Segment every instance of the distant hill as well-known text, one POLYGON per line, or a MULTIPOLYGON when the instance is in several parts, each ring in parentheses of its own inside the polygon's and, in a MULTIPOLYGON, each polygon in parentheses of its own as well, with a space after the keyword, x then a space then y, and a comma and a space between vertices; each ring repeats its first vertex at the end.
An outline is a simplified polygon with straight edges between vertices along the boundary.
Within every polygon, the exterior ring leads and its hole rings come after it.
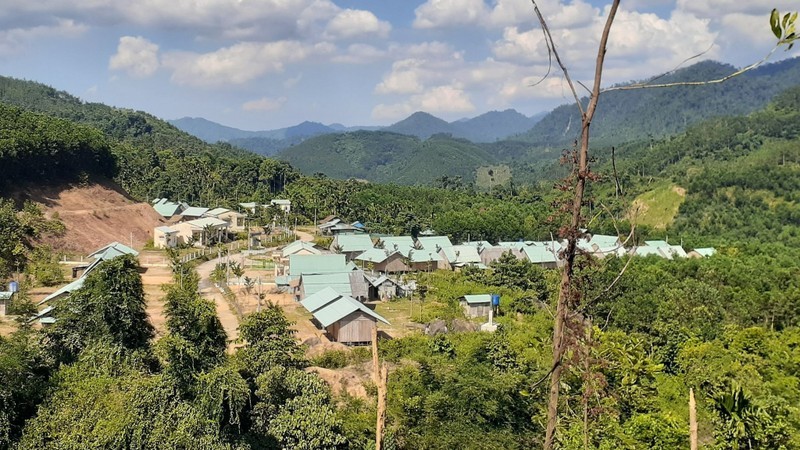
POLYGON ((426 139, 435 134, 452 134, 455 130, 449 123, 428 113, 419 111, 414 113, 408 117, 383 129, 385 131, 401 134, 419 137, 421 139, 426 139))
MULTIPOLYGON (((659 89, 645 89, 603 92, 592 126, 592 137, 594 145, 615 145, 633 140, 656 139, 675 134, 700 121, 715 117, 747 114, 763 107, 777 94, 800 83, 800 59, 796 58, 764 66, 720 84, 697 87, 675 87, 659 89)), ((528 131, 517 137, 538 147, 561 147, 569 145, 579 134, 580 119, 574 104, 566 104, 555 109, 543 118, 528 131)), ((706 60, 657 79, 657 83, 710 80, 727 75, 736 70, 733 66, 706 60)))
POLYGON ((391 182, 407 184, 430 183, 444 175, 460 176, 467 180, 473 180, 476 167, 493 163, 495 159, 491 152, 466 140, 452 138, 446 135, 436 135, 426 140, 411 136, 383 131, 358 131, 347 133, 324 135, 308 139, 278 154, 278 158, 283 159, 302 172, 309 174, 320 172, 334 178, 356 178, 379 182, 391 182))
POLYGON ((459 137, 467 139, 473 142, 491 142, 509 137, 520 133, 520 130, 527 130, 534 126, 545 114, 540 114, 529 118, 513 109, 508 109, 503 111, 491 111, 471 119, 457 121, 450 124, 453 129, 453 135, 459 137))
POLYGON ((380 130, 427 139, 434 134, 449 134, 456 138, 462 138, 478 143, 486 143, 498 141, 527 131, 546 114, 544 113, 532 117, 528 117, 512 109, 501 111, 492 111, 473 118, 467 118, 449 123, 426 112, 416 112, 407 118, 387 127, 371 126, 347 126, 337 123, 326 125, 316 122, 306 121, 294 126, 274 130, 248 131, 226 126, 201 118, 183 118, 169 121, 172 125, 209 143, 213 143, 222 141, 264 155, 272 155, 282 150, 297 144, 307 138, 324 134, 341 133, 357 131, 376 131, 380 130))

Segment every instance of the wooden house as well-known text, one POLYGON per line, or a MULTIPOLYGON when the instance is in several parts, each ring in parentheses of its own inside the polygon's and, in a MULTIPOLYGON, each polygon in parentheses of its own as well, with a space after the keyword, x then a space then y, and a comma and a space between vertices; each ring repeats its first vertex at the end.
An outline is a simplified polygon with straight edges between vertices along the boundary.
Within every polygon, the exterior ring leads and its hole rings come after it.
POLYGON ((365 270, 369 270, 373 272, 390 273, 398 273, 411 271, 411 267, 406 263, 406 259, 399 251, 374 248, 359 255, 355 259, 365 270))
POLYGON ((464 310, 465 315, 470 318, 484 317, 488 317, 491 309, 491 294, 478 294, 476 295, 466 295, 460 298, 460 304, 464 310))
POLYGON ((459 245, 441 249, 440 254, 443 260, 439 262, 439 268, 443 269, 458 270, 469 265, 484 268, 486 266, 482 264, 480 256, 478 252, 478 248, 470 245, 459 245))
POLYGON ((482 248, 479 254, 480 256, 481 263, 487 266, 499 259, 506 253, 510 253, 518 259, 526 259, 524 252, 518 248, 495 246, 486 248, 482 248))
POLYGON ((348 344, 365 344, 371 342, 373 330, 377 325, 378 321, 389 324, 387 320, 357 300, 349 296, 341 294, 332 288, 326 288, 300 302, 312 315, 316 324, 326 331, 332 341, 348 344))

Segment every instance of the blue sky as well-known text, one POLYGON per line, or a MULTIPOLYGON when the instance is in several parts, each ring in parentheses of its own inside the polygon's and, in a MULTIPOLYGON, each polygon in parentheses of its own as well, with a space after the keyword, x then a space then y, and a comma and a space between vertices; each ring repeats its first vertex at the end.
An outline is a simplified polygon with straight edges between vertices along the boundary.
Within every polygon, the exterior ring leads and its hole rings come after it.
MULTIPOLYGON (((450 121, 508 107, 530 115, 570 101, 562 79, 555 75, 534 87, 530 86, 548 70, 545 47, 529 0, 129 0, 4 0, 0 15, 0 74, 44 82, 90 101, 144 110, 163 118, 202 117, 242 129, 273 129, 308 120, 349 125, 387 125, 421 109, 450 121)), ((604 84, 640 79, 670 70, 691 55, 707 51, 701 59, 714 59, 740 66, 758 60, 773 47, 767 20, 771 8, 797 10, 797 0, 624 0, 613 27, 604 84)), ((591 80, 596 46, 608 2, 596 0, 538 1, 573 78, 591 80)), ((798 54, 780 51, 773 60, 798 54)))

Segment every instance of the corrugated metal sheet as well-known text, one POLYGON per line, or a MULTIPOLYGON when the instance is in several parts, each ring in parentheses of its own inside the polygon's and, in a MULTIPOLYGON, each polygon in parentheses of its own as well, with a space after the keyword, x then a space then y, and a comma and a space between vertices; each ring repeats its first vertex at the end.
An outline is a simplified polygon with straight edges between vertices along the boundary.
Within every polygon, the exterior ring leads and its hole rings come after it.
POLYGON ((337 235, 332 244, 332 246, 338 246, 342 252, 349 252, 366 251, 373 248, 373 243, 369 236, 364 234, 349 234, 345 235, 337 235))
POLYGON ((314 274, 325 273, 346 272, 346 268, 345 255, 337 254, 322 254, 320 255, 291 255, 290 260, 289 275, 294 276, 299 276, 303 274, 314 274))
POLYGON ((463 297, 467 304, 473 305, 486 303, 491 304, 491 294, 475 294, 473 295, 464 295, 463 297))

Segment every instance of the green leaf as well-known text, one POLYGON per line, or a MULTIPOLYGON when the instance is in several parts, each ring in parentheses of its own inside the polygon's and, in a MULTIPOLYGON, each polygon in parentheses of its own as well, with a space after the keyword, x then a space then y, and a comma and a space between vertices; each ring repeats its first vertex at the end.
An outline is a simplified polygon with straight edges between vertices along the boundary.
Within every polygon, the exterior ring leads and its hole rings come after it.
POLYGON ((780 40, 782 36, 782 31, 780 25, 780 17, 779 13, 777 9, 773 9, 771 13, 770 20, 770 25, 774 35, 780 40))

